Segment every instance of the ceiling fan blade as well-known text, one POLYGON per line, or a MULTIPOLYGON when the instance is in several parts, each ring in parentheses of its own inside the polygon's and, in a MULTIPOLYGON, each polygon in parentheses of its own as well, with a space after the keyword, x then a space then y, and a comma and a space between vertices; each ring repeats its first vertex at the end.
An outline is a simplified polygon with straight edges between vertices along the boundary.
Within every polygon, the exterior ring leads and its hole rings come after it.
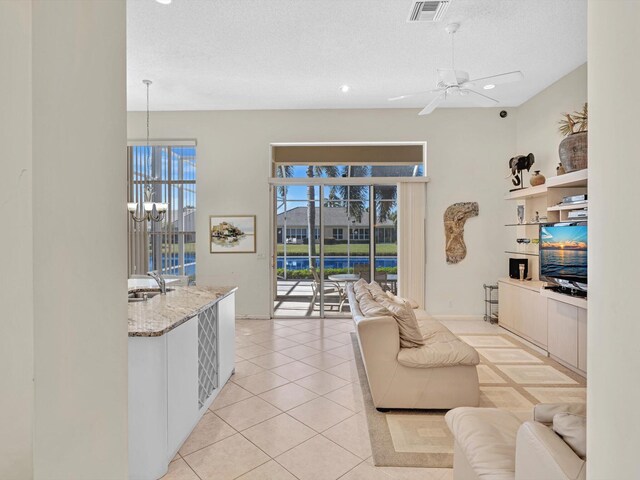
POLYGON ((449 69, 437 69, 438 76, 441 82, 448 86, 458 85, 458 81, 455 70, 449 69))
POLYGON ((498 100, 473 90, 465 88, 461 90, 477 96, 473 97, 476 102, 482 105, 493 106, 500 102, 498 100))
POLYGON ((481 88, 487 85, 496 85, 520 81, 525 77, 521 71, 515 71, 497 75, 475 79, 470 80, 462 84, 461 86, 466 87, 472 87, 481 88))
POLYGON ((427 115, 431 113, 445 100, 446 96, 444 92, 443 92, 430 101, 430 103, 421 111, 419 113, 420 116, 427 115))
POLYGON ((395 101, 403 99, 426 94, 430 94, 442 91, 442 89, 435 89, 433 90, 432 90, 420 92, 389 98, 388 101, 395 101))

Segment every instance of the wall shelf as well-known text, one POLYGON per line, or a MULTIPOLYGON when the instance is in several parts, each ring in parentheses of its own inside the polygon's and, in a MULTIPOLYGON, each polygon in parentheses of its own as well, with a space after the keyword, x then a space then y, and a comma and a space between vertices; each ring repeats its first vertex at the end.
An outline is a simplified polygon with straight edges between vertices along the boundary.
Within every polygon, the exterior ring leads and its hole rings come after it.
POLYGON ((507 254, 522 255, 535 256, 539 256, 539 253, 530 252, 526 252, 508 251, 503 252, 507 254))
POLYGON ((588 183, 588 169, 584 169, 568 173, 547 179, 545 184, 547 188, 570 187, 587 187, 588 183))
POLYGON ((553 211, 576 210, 583 209, 587 207, 588 207, 588 202, 581 202, 579 203, 570 204, 564 205, 558 205, 552 206, 547 208, 547 211, 553 211))
POLYGON ((517 226, 515 227, 522 226, 534 226, 543 225, 549 222, 531 222, 529 223, 521 223, 505 224, 505 226, 517 226))
POLYGON ((534 187, 529 187, 509 192, 505 196, 505 200, 510 200, 532 198, 546 195, 547 191, 547 184, 534 187))

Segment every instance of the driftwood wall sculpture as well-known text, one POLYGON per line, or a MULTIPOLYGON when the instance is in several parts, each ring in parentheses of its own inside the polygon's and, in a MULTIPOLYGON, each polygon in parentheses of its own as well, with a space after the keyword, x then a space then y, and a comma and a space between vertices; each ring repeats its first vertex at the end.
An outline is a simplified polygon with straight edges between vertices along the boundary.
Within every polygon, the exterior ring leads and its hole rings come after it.
POLYGON ((446 259, 448 264, 456 264, 463 260, 466 256, 466 246, 464 242, 464 226, 467 219, 479 215, 479 207, 477 202, 463 202, 453 204, 446 209, 444 215, 444 224, 446 240, 446 259))

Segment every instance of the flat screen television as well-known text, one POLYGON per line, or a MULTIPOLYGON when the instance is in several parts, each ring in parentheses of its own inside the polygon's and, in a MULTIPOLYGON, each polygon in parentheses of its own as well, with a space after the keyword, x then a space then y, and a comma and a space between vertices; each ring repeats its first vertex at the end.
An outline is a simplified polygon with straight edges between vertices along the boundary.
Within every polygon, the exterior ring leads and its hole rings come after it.
POLYGON ((587 291, 587 251, 588 247, 587 222, 566 222, 541 225, 539 238, 540 270, 540 279, 573 290, 587 291))

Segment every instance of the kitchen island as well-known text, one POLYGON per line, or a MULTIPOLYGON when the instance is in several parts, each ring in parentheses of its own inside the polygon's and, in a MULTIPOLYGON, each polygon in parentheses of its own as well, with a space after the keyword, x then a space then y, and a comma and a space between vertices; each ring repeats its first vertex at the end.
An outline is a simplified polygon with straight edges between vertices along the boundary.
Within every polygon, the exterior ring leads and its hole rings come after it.
MULTIPOLYGON (((136 480, 156 480, 166 473, 170 462, 234 371, 235 353, 235 287, 173 287, 169 284, 166 295, 156 295, 145 300, 128 303, 129 348, 128 371, 129 399, 129 478, 136 480)), ((147 287, 130 286, 128 294, 142 296, 158 293, 147 287)))

